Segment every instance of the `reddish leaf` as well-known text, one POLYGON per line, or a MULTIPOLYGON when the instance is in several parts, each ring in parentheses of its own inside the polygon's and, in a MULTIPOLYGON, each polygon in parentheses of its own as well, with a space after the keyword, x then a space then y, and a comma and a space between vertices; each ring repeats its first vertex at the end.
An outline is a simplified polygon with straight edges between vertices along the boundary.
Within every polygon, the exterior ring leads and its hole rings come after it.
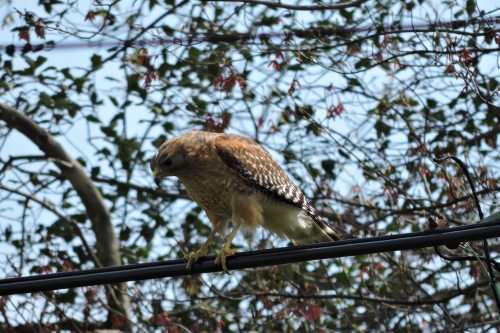
POLYGON ((177 326, 170 326, 172 327, 168 327, 167 330, 168 333, 180 333, 180 331, 177 326))
POLYGON ((478 173, 483 175, 486 174, 488 169, 486 168, 488 167, 481 166, 477 168, 477 171, 478 173))
POLYGON ((271 133, 275 133, 279 132, 279 127, 275 125, 271 125, 270 129, 269 127, 269 132, 271 133))
POLYGON ((143 75, 144 82, 144 87, 145 89, 149 89, 151 86, 152 82, 159 79, 159 73, 157 72, 149 72, 143 75))
POLYGON ((219 73, 220 74, 217 74, 214 80, 213 84, 214 86, 219 88, 221 87, 224 80, 223 76, 219 73))
POLYGON ((35 28, 35 32, 38 37, 44 39, 45 39, 45 32, 43 27, 41 26, 36 26, 35 28))
POLYGON ((215 87, 224 91, 230 93, 237 83, 238 84, 242 93, 246 93, 247 82, 237 71, 231 64, 226 64, 216 76, 213 83, 215 87))
POLYGON ((137 64, 142 65, 144 65, 149 63, 149 57, 147 49, 143 48, 142 48, 138 50, 137 64))
POLYGON ((304 312, 305 312, 305 316, 310 320, 315 320, 319 319, 323 311, 321 307, 321 306, 314 304, 307 306, 304 312))
POLYGON ((284 311, 282 310, 280 310, 276 312, 273 317, 275 318, 273 319, 282 319, 286 316, 284 316, 284 311))
POLYGON ((360 186, 356 185, 352 187, 351 190, 354 193, 361 193, 362 191, 360 186))
POLYGON ((167 312, 161 312, 161 313, 153 315, 150 319, 151 324, 160 325, 166 326, 169 325, 171 321, 169 317, 167 312))
POLYGON ((28 42, 30 41, 30 37, 29 30, 27 29, 20 29, 18 35, 19 35, 19 39, 22 40, 24 39, 25 40, 28 42))
POLYGON ((223 132, 229 127, 232 116, 229 112, 225 111, 220 114, 220 121, 214 119, 213 114, 208 114, 208 115, 205 120, 204 125, 205 129, 212 132, 222 133, 223 132))
POLYGON ((93 287, 92 287, 84 293, 85 297, 88 303, 94 303, 95 301, 95 297, 97 293, 98 289, 99 288, 93 287))
POLYGON ((111 324, 112 328, 116 329, 123 328, 127 323, 127 318, 123 316, 118 314, 112 313, 111 316, 111 324))
POLYGON ((277 59, 284 59, 283 53, 278 49, 274 51, 274 55, 275 54, 277 59))
POLYGON ((429 169, 428 166, 424 165, 423 165, 421 170, 420 171, 421 175, 424 176, 430 176, 428 177, 432 176, 432 174, 429 169))
POLYGON ((87 14, 85 18, 85 21, 89 20, 89 21, 93 22, 95 18, 95 12, 92 10, 90 10, 87 14))
POLYGON ((229 126, 232 116, 229 112, 225 111, 224 111, 221 116, 222 119, 221 126, 223 130, 227 128, 229 126))
POLYGON ((403 66, 398 59, 399 58, 395 58, 394 61, 394 69, 399 69, 403 68, 403 66))
POLYGON ((478 281, 482 274, 481 268, 479 264, 478 263, 474 263, 471 267, 471 274, 476 281, 478 281))
POLYGON ((470 51, 471 50, 465 49, 460 54, 460 58, 466 65, 470 65, 474 59, 470 51))
POLYGON ((34 24, 35 28, 35 32, 38 37, 44 39, 45 39, 44 20, 45 19, 39 18, 34 24))
POLYGON ((382 193, 385 194, 387 194, 392 200, 397 199, 398 195, 397 189, 386 186, 385 186, 382 193))
POLYGON ((453 64, 451 64, 447 66, 444 72, 445 74, 452 73, 456 73, 456 70, 453 64))
POLYGON ((294 79, 292 82, 288 91, 288 93, 291 97, 295 91, 297 86, 298 87, 301 88, 300 82, 298 80, 294 79))
POLYGON ((247 82, 242 76, 238 75, 231 75, 225 79, 222 75, 218 74, 215 79, 214 82, 214 86, 226 92, 230 92, 233 88, 237 83, 244 94, 246 92, 246 88, 247 82))
POLYGON ((64 261, 62 265, 63 267, 66 271, 70 271, 74 270, 74 268, 73 264, 69 261, 64 261))
POLYGON ((8 296, 4 296, 0 297, 0 312, 4 312, 5 310, 6 303, 8 299, 8 296))
POLYGON ((370 276, 370 272, 368 268, 369 267, 365 267, 360 270, 359 278, 360 277, 363 281, 365 275, 370 276))
POLYGON ((272 60, 268 65, 268 67, 272 67, 276 70, 279 71, 281 70, 281 66, 279 62, 276 60, 272 60))
POLYGON ((493 148, 495 148, 496 145, 494 141, 490 138, 489 137, 486 141, 487 145, 493 148))
POLYGON ((52 273, 53 271, 51 266, 45 265, 46 266, 41 266, 37 267, 36 271, 38 271, 36 272, 40 274, 47 273, 52 273))
POLYGON ((235 79, 237 82, 239 86, 241 91, 244 93, 246 92, 246 89, 247 81, 242 77, 238 75, 235 79))
POLYGON ((258 129, 259 128, 263 125, 265 121, 263 117, 259 117, 257 125, 258 129))
POLYGON ((327 111, 327 118, 334 118, 341 115, 345 110, 345 109, 342 103, 339 103, 338 105, 334 107, 330 107, 327 111))

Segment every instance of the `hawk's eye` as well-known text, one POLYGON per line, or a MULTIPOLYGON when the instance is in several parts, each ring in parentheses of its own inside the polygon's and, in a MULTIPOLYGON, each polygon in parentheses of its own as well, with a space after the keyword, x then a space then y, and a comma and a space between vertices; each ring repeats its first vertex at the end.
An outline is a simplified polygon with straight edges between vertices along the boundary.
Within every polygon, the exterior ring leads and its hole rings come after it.
POLYGON ((171 160, 173 159, 168 158, 163 161, 163 166, 165 167, 169 167, 171 166, 173 161, 171 160))

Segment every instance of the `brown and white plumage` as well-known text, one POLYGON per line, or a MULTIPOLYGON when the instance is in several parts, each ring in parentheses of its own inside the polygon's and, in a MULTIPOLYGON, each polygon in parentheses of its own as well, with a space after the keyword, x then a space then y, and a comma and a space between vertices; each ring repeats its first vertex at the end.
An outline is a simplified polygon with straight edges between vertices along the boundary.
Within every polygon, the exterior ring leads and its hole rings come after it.
POLYGON ((212 232, 207 241, 199 250, 188 255, 188 267, 201 256, 205 255, 209 244, 216 232, 221 233, 229 220, 233 221, 234 227, 217 260, 227 272, 226 257, 235 253, 229 247, 239 227, 255 228, 260 225, 282 238, 286 237, 296 244, 303 244, 336 240, 338 238, 334 231, 327 225, 307 201, 303 193, 293 182, 265 149, 250 139, 236 134, 225 134, 197 131, 191 131, 164 142, 149 165, 157 179, 167 176, 177 176, 186 188, 189 196, 205 211, 213 226, 212 232))

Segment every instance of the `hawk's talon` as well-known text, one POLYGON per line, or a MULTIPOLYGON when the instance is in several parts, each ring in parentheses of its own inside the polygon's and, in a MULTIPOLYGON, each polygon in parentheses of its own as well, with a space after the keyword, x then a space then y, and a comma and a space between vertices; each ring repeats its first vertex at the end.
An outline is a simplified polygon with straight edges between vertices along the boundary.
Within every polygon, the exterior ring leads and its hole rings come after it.
POLYGON ((227 262, 227 257, 230 256, 234 256, 235 252, 234 250, 229 247, 224 246, 221 250, 219 254, 216 258, 215 260, 215 264, 220 265, 225 273, 228 273, 227 262))
POLYGON ((184 256, 184 257, 187 261, 186 268, 187 270, 191 270, 192 265, 201 257, 205 256, 206 254, 206 248, 202 247, 196 251, 193 251, 184 256))

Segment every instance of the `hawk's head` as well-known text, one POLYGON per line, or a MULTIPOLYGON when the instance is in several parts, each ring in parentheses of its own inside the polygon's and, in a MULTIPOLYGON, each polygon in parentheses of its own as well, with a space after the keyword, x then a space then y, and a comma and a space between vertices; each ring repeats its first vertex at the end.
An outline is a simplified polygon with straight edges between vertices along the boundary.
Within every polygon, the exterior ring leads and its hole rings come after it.
POLYGON ((185 168, 187 164, 185 150, 181 141, 178 137, 167 141, 162 144, 157 152, 153 157, 150 163, 150 167, 154 175, 156 184, 159 185, 162 178, 168 176, 176 176, 185 168))

